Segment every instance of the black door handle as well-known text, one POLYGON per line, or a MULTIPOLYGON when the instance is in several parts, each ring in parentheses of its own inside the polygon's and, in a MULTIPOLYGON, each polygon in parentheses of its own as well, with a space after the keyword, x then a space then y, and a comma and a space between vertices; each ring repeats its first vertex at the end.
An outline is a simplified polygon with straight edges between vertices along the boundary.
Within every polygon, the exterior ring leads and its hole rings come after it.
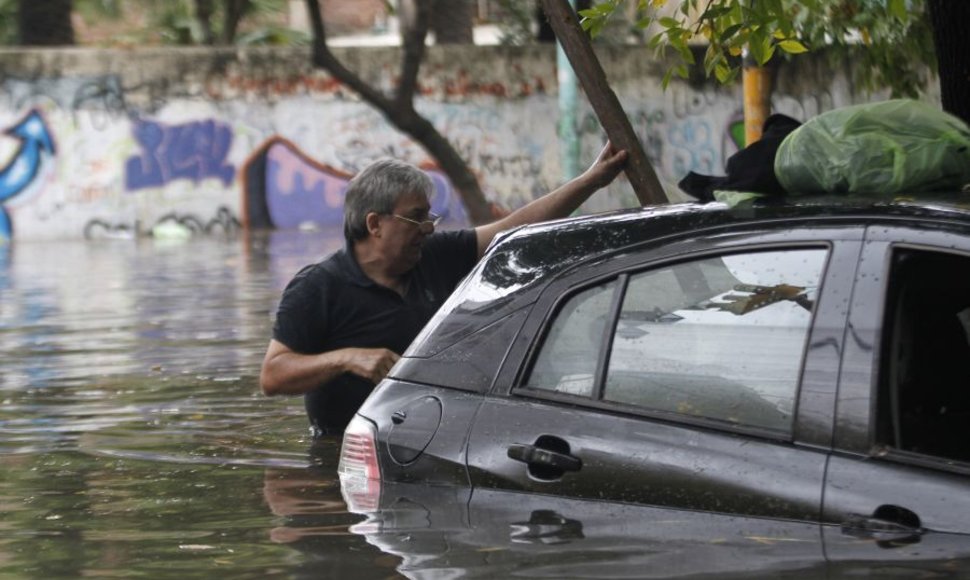
POLYGON ((850 514, 842 524, 841 529, 844 534, 857 538, 874 540, 881 544, 884 542, 896 544, 908 544, 918 542, 925 530, 921 526, 920 520, 915 513, 907 509, 890 505, 883 505, 876 509, 872 516, 850 514))
POLYGON ((507 453, 508 457, 514 460, 523 462, 531 466, 547 467, 562 471, 580 471, 583 462, 577 457, 564 453, 538 447, 534 445, 513 444, 508 447, 507 453))

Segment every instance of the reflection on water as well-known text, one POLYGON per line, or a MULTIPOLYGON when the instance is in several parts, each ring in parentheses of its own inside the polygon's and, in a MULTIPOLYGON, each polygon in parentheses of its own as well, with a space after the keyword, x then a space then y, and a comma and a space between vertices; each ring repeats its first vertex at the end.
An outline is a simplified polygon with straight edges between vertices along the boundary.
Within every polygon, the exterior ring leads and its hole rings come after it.
POLYGON ((332 568, 360 578, 394 577, 394 563, 347 528, 363 518, 347 512, 335 479, 336 442, 321 442, 311 449, 301 398, 268 399, 258 394, 258 370, 271 330, 271 317, 283 286, 299 268, 343 244, 338 233, 274 233, 245 238, 201 238, 175 242, 161 240, 24 243, 0 248, 0 578, 51 578, 104 577, 319 576, 332 568), (313 515, 313 528, 304 528, 299 518, 313 515))
MULTIPOLYGON (((380 510, 362 509, 370 518, 352 528, 384 551, 402 558, 397 570, 413 580, 449 577, 459 569, 463 578, 714 578, 723 579, 827 578, 817 526, 806 523, 773 521, 622 504, 523 494, 499 490, 420 486, 411 484, 386 484, 381 491, 380 510)), ((353 495, 347 494, 351 507, 357 510, 353 495)))

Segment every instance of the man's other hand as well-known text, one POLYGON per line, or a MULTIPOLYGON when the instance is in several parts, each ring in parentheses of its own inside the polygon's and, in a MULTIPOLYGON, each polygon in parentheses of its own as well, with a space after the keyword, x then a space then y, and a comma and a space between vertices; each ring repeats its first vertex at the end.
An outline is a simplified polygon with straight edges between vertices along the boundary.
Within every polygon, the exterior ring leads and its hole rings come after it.
POLYGON ((382 348, 348 348, 342 350, 346 359, 344 363, 346 371, 362 377, 376 384, 386 377, 392 367, 401 358, 398 354, 390 350, 382 348))

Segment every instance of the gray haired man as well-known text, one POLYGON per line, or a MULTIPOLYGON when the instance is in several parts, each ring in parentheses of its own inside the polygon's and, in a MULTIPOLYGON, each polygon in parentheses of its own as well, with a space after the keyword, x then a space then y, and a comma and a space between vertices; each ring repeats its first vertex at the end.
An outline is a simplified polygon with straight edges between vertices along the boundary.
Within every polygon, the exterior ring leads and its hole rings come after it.
POLYGON ((347 186, 344 214, 345 248, 300 271, 286 287, 279 306, 271 340, 262 365, 260 383, 265 395, 303 394, 313 435, 339 435, 374 387, 382 379, 460 281, 471 270, 497 233, 517 226, 567 216, 597 190, 609 184, 619 174, 628 155, 607 143, 594 163, 582 175, 492 223, 465 230, 436 232, 437 217, 429 211, 433 184, 423 171, 396 160, 380 160, 361 171, 347 186))

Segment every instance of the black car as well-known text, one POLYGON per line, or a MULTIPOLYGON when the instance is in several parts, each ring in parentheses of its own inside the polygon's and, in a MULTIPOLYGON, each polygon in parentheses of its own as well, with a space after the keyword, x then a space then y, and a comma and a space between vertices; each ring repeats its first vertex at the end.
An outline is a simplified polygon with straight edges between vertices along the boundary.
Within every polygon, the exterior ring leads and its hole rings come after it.
POLYGON ((889 201, 813 199, 729 207, 721 203, 674 205, 571 219, 517 229, 497 241, 365 403, 345 433, 340 468, 345 492, 360 510, 380 509, 382 484, 417 482, 512 494, 525 504, 543 496, 680 510, 752 522, 796 522, 816 526, 820 557, 826 561, 930 558, 944 572, 970 570, 970 194, 889 201))

